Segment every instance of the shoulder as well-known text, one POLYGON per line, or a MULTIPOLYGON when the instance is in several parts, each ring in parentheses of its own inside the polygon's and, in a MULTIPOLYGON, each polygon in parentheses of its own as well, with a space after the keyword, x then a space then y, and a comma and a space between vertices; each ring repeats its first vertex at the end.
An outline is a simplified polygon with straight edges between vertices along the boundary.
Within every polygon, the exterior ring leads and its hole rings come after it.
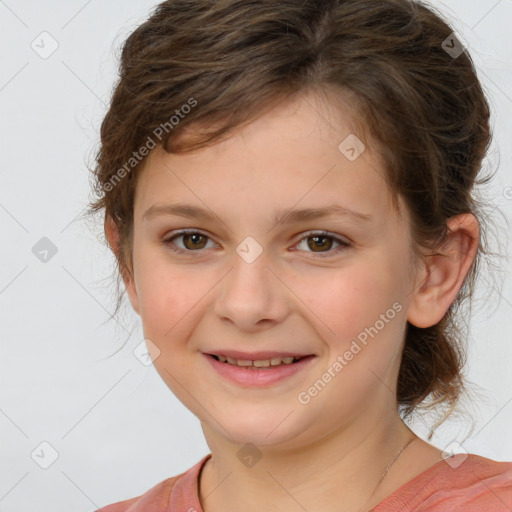
POLYGON ((512 510, 512 462, 500 462, 474 454, 462 455, 467 459, 461 460, 461 464, 446 468, 444 475, 453 490, 453 495, 450 499, 456 506, 464 505, 468 511, 478 510, 507 511, 512 510))
POLYGON ((502 487, 512 491, 512 462, 503 462, 497 461, 474 454, 457 454, 445 460, 442 464, 443 470, 439 472, 439 476, 443 479, 447 479, 452 489, 465 489, 474 485, 485 486, 486 483, 491 487, 496 489, 502 487))
POLYGON ((157 484, 142 495, 108 505, 96 510, 96 512, 146 512, 150 510, 153 512, 166 512, 171 510, 171 505, 173 505, 172 510, 181 505, 184 500, 193 500, 194 504, 198 501, 197 492, 197 488, 198 476, 205 463, 212 455, 209 454, 187 471, 173 477, 167 479, 157 484))
POLYGON ((451 457, 439 462, 404 485, 375 508, 375 512, 388 512, 388 510, 395 510, 398 505, 411 512, 447 512, 451 511, 478 512, 510 512, 512 508, 512 462, 500 462, 474 454, 456 454, 451 457))

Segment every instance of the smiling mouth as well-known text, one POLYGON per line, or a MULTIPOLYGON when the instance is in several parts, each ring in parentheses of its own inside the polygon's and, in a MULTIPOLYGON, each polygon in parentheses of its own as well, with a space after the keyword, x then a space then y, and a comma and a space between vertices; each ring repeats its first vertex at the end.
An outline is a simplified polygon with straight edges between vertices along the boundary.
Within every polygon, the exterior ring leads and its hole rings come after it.
POLYGON ((235 359, 227 356, 210 354, 209 355, 219 362, 234 366, 243 367, 247 369, 255 368, 260 369, 270 369, 282 366, 293 364, 309 356, 297 357, 290 356, 284 357, 276 357, 267 359, 253 360, 235 359))

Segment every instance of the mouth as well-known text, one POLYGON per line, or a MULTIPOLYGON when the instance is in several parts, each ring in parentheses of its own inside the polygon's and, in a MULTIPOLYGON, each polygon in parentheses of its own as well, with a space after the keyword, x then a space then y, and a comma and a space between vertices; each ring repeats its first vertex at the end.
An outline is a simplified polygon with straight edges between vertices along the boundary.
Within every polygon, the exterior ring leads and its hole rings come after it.
POLYGON ((234 358, 229 356, 212 354, 207 354, 221 363, 241 367, 248 369, 254 368, 261 369, 270 369, 286 365, 294 364, 308 356, 281 356, 257 359, 247 358, 234 358))
POLYGON ((243 387, 267 387, 292 378, 308 368, 317 356, 313 354, 301 354, 270 352, 246 353, 235 351, 220 351, 216 353, 203 353, 213 370, 222 377, 243 387))

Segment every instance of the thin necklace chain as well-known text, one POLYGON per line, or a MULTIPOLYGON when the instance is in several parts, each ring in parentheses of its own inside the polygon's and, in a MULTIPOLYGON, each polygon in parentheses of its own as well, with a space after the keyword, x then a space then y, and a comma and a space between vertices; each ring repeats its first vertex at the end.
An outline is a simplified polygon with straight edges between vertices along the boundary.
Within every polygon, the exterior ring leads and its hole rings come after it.
MULTIPOLYGON (((376 490, 383 480, 393 465, 401 454, 413 441, 417 439, 417 435, 416 437, 415 435, 407 441, 400 449, 395 455, 391 462, 388 464, 379 480, 376 485, 370 497, 371 498, 374 494, 376 490)), ((367 512, 373 512, 373 507, 372 509, 367 512)))
POLYGON ((400 455, 410 443, 416 439, 416 435, 415 437, 410 438, 400 449, 391 462, 386 468, 377 485, 379 485, 382 481, 388 472, 389 470, 396 461, 400 455))
MULTIPOLYGON (((410 438, 400 449, 395 455, 392 461, 388 464, 379 480, 376 485, 370 497, 371 500, 371 498, 374 494, 376 490, 379 486, 387 474, 390 469, 404 450, 416 439, 417 439, 417 436, 413 436, 415 437, 410 438)), ((369 511, 367 512, 372 512, 373 510, 373 509, 369 511)))

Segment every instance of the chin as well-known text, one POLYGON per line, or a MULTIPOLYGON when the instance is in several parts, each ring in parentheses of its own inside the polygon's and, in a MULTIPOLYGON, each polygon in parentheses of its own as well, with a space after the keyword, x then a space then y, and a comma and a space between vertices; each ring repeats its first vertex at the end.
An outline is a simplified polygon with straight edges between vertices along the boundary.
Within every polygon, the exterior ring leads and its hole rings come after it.
POLYGON ((217 433, 230 442, 240 446, 250 443, 256 446, 263 447, 279 446, 288 444, 298 437, 304 430, 303 426, 297 425, 293 413, 282 414, 282 408, 279 414, 267 414, 263 416, 251 412, 246 414, 238 412, 233 417, 217 417, 219 423, 225 427, 225 430, 216 425, 209 423, 210 427, 215 429, 217 433))

